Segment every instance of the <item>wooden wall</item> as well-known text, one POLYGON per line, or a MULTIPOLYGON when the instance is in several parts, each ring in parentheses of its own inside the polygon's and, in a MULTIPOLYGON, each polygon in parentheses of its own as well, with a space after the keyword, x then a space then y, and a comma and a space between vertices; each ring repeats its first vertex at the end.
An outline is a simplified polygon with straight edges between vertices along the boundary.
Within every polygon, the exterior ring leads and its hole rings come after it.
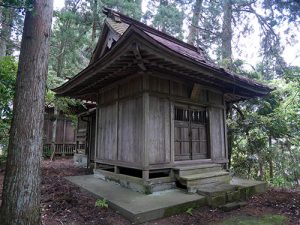
POLYGON ((132 167, 142 168, 146 165, 150 165, 170 164, 174 163, 174 124, 173 117, 175 104, 185 104, 193 106, 203 107, 207 110, 208 116, 207 131, 208 139, 209 157, 216 161, 225 160, 227 156, 225 143, 226 145, 224 106, 223 94, 215 90, 209 89, 202 86, 195 91, 195 84, 178 80, 173 80, 156 76, 143 76, 139 75, 114 84, 99 91, 99 98, 97 111, 97 138, 96 161, 103 162, 110 162, 117 165, 120 163, 132 167), (190 97, 193 91, 193 98, 190 97))
MULTIPOLYGON (((76 135, 76 131, 74 126, 72 125, 72 121, 64 116, 61 112, 57 118, 56 137, 56 143, 62 144, 63 143, 70 143, 75 144, 76 135)), ((53 118, 53 109, 49 109, 47 108, 46 110, 44 122, 44 144, 48 144, 51 143, 52 138, 53 118)))
POLYGON ((142 159, 142 154, 141 156, 143 146, 142 133, 143 124, 142 123, 142 97, 135 98, 122 100, 119 103, 119 114, 118 137, 118 160, 126 162, 133 162, 141 165, 142 159))
POLYGON ((209 120, 210 140, 211 158, 215 161, 222 161, 226 159, 226 151, 225 142, 226 144, 225 137, 225 130, 224 123, 225 125, 224 117, 224 113, 223 109, 214 107, 210 107, 209 110, 209 120))
POLYGON ((98 144, 97 142, 96 160, 100 160, 117 161, 127 163, 134 163, 141 166, 142 160, 142 152, 141 150, 143 146, 142 131, 142 113, 143 103, 141 94, 142 86, 142 78, 132 79, 124 83, 110 89, 106 89, 100 90, 98 110, 98 144))
POLYGON ((171 160, 171 152, 170 123, 171 125, 170 116, 170 103, 169 99, 155 96, 150 96, 149 103, 150 107, 149 108, 149 123, 148 138, 148 144, 149 164, 169 163, 171 160))

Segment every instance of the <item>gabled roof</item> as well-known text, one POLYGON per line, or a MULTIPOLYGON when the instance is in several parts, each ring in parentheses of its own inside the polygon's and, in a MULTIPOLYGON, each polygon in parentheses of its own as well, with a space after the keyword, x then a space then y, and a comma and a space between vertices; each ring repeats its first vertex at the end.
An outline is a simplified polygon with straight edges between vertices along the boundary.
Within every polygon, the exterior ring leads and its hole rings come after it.
POLYGON ((117 80, 136 73, 142 71, 165 74, 190 80, 194 82, 220 89, 226 94, 228 101, 235 101, 252 97, 263 96, 269 93, 272 90, 267 86, 219 67, 215 64, 206 59, 202 50, 161 32, 142 23, 109 9, 105 8, 104 12, 107 16, 102 34, 94 51, 89 66, 63 85, 54 90, 58 95, 67 96, 94 101, 98 89, 117 80), (105 49, 109 32, 115 43, 109 49, 105 49))
MULTIPOLYGON (((201 62, 205 62, 210 63, 205 57, 205 55, 201 49, 194 46, 186 43, 169 35, 162 32, 133 19, 122 14, 107 8, 104 8, 104 12, 107 16, 105 23, 109 28, 115 32, 121 37, 131 25, 133 25, 147 34, 158 42, 181 54, 185 55, 194 59, 201 62)), ((101 46, 101 42, 99 41, 97 46, 93 54, 91 61, 95 61, 99 56, 99 52, 103 46, 101 46)))

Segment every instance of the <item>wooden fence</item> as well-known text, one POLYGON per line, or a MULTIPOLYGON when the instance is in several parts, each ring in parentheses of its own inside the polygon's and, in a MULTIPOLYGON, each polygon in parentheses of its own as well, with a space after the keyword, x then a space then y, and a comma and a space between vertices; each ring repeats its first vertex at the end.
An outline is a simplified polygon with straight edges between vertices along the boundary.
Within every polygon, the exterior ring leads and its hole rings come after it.
MULTIPOLYGON (((56 143, 55 146, 55 154, 58 155, 73 155, 75 153, 76 149, 76 143, 56 143)), ((47 154, 51 154, 52 150, 51 147, 51 143, 45 143, 43 146, 43 153, 47 155, 47 154)))

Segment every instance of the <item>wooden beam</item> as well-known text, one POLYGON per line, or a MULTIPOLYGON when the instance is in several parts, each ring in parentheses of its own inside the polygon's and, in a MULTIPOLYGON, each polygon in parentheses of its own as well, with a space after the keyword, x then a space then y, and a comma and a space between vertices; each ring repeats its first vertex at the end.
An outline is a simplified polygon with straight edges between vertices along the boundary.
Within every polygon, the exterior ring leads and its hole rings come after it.
POLYGON ((196 83, 194 83, 190 97, 192 100, 200 100, 200 96, 202 88, 200 87, 202 86, 196 83))
POLYGON ((139 47, 137 43, 133 43, 132 45, 132 49, 135 57, 137 61, 137 64, 142 71, 146 71, 147 70, 145 65, 143 61, 143 59, 140 52, 139 47))

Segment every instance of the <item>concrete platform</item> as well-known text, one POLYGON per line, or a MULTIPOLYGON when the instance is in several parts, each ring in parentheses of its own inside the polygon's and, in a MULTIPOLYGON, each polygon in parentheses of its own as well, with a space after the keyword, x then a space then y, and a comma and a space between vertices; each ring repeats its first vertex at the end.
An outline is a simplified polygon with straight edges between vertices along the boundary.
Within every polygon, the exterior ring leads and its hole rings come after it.
POLYGON ((119 185, 101 180, 91 175, 86 175, 82 176, 78 176, 66 177, 66 179, 78 186, 90 192, 99 198, 103 198, 107 200, 111 208, 117 211, 122 215, 134 223, 141 223, 160 218, 172 215, 177 213, 184 212, 189 208, 193 207, 194 208, 200 207, 206 205, 206 201, 205 197, 197 194, 191 194, 178 190, 172 190, 157 192, 153 194, 147 195, 124 188, 119 185))
POLYGON ((208 205, 214 208, 221 206, 219 205, 224 205, 227 203, 240 200, 240 191, 238 186, 224 183, 222 184, 214 185, 202 186, 197 189, 197 193, 199 194, 207 197, 207 201, 208 205))
POLYGON ((231 181, 230 182, 231 185, 235 185, 239 186, 240 192, 240 196, 241 200, 246 200, 248 199, 255 194, 260 193, 266 192, 267 188, 267 183, 262 181, 249 180, 243 179, 237 177, 233 177, 231 181))

